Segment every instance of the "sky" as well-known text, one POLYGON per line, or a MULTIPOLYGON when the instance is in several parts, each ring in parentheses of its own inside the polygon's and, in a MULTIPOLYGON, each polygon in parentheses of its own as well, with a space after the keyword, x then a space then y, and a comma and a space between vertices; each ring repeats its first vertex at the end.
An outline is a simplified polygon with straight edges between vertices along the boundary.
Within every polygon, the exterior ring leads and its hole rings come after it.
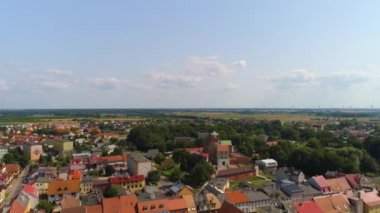
POLYGON ((181 1, 175 0, 156 1, 76 0, 55 1, 43 0, 28 1, 14 0, 0 1, 0 109, 59 108, 253 108, 332 108, 357 108, 380 107, 380 12, 380 1, 321 0, 317 1, 293 0, 248 0, 244 1, 204 0, 181 1))

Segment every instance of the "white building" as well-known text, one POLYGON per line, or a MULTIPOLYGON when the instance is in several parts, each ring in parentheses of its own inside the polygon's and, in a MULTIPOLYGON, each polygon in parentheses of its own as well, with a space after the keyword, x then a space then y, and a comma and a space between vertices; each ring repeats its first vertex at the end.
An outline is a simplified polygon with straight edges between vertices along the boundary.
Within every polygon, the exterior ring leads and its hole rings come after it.
POLYGON ((144 177, 147 177, 148 173, 148 172, 152 170, 152 164, 150 160, 149 160, 141 154, 139 153, 131 153, 128 157, 128 170, 131 176, 140 175, 144 175, 144 177))
POLYGON ((256 160, 256 165, 258 165, 260 169, 266 172, 273 173, 275 173, 278 165, 277 161, 273 159, 263 159, 261 160, 256 160))

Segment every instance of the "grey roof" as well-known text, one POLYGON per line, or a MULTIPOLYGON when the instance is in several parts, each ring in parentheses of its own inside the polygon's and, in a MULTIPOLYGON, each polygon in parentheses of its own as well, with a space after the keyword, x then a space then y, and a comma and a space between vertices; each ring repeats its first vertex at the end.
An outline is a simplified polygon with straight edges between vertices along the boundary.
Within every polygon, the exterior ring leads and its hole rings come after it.
POLYGON ((38 183, 49 183, 52 181, 48 178, 42 177, 38 177, 36 181, 38 183))
POLYGON ((144 157, 142 153, 130 153, 128 157, 128 158, 137 162, 149 162, 149 161, 145 156, 144 157))
POLYGON ((211 180, 208 183, 208 185, 212 185, 215 186, 220 189, 224 187, 228 182, 228 179, 224 178, 215 178, 211 180))
POLYGON ((302 193, 303 191, 300 187, 299 185, 293 184, 282 184, 280 187, 281 190, 289 196, 291 196, 296 193, 302 193))
POLYGON ((262 192, 258 191, 248 191, 244 193, 246 194, 246 196, 250 198, 251 201, 258 201, 267 200, 271 198, 262 192))

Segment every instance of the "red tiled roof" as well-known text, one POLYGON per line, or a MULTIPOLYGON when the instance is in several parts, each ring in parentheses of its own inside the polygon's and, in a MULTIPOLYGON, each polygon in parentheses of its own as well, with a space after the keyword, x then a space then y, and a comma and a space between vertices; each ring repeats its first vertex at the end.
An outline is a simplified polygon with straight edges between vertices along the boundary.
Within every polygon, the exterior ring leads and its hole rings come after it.
POLYGON ((204 149, 203 147, 195 147, 193 148, 185 148, 185 151, 192 153, 193 152, 197 152, 202 153, 204 149))
POLYGON ((248 198, 242 191, 236 190, 238 191, 226 192, 225 194, 228 201, 235 205, 238 204, 243 203, 250 202, 249 196, 248 198))
POLYGON ((102 157, 103 161, 106 162, 110 162, 108 163, 112 162, 127 161, 127 157, 128 158, 126 154, 122 154, 124 155, 120 155, 110 156, 102 157))
POLYGON ((38 189, 32 185, 30 185, 26 184, 25 186, 24 184, 23 191, 25 192, 30 195, 31 195, 36 198, 38 199, 39 197, 38 193, 38 189))
POLYGON ((345 177, 352 187, 356 187, 360 184, 358 184, 360 180, 361 176, 360 174, 349 174, 345 175, 345 177))
POLYGON ((315 202, 311 201, 308 201, 308 202, 297 204, 294 205, 297 211, 297 213, 323 213, 323 212, 318 206, 315 202))
POLYGON ((128 182, 139 181, 143 181, 145 179, 143 175, 138 175, 136 176, 126 176, 110 177, 109 180, 110 184, 118 184, 127 182, 128 184, 128 182))

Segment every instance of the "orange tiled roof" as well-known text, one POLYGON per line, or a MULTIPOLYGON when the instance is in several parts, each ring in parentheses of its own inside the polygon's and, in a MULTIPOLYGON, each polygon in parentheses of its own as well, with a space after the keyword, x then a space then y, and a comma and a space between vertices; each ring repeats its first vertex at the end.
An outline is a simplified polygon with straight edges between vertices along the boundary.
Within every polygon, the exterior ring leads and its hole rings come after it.
POLYGON ((86 206, 86 212, 91 213, 103 213, 102 206, 103 205, 99 205, 99 204, 97 205, 92 205, 86 206))
POLYGON ((78 180, 55 180, 57 181, 50 182, 48 186, 48 189, 47 194, 50 195, 64 194, 71 193, 76 193, 80 191, 80 181, 78 180))
POLYGON ((104 160, 102 161, 109 162, 115 162, 122 161, 126 161, 128 157, 127 158, 127 154, 122 154, 124 155, 107 156, 106 156, 102 158, 104 160))
POLYGON ((189 208, 187 206, 186 200, 182 198, 178 198, 174 199, 166 199, 150 200, 138 202, 137 207, 139 213, 150 213, 162 211, 172 211, 185 209, 189 208))
POLYGON ((14 200, 11 206, 9 213, 16 213, 25 212, 25 211, 27 207, 21 204, 21 202, 20 204, 18 200, 14 200))
POLYGON ((340 178, 327 179, 327 181, 331 187, 332 191, 337 193, 342 192, 344 192, 348 190, 351 190, 351 188, 348 182, 345 177, 338 177, 340 178))
POLYGON ((216 151, 219 152, 229 152, 229 146, 228 145, 224 145, 218 144, 216 148, 216 151))
POLYGON ((18 173, 20 170, 20 166, 17 164, 5 164, 6 170, 8 172, 14 174, 14 173, 18 173))
POLYGON ((238 191, 226 192, 226 196, 227 200, 230 200, 228 201, 235 205, 238 204, 243 203, 250 202, 250 200, 242 191, 236 190, 238 191))
POLYGON ((103 212, 112 213, 125 213, 123 212, 134 213, 135 211, 135 207, 137 202, 137 198, 135 194, 131 194, 133 195, 129 195, 111 198, 104 198, 102 202, 103 204, 103 212))

